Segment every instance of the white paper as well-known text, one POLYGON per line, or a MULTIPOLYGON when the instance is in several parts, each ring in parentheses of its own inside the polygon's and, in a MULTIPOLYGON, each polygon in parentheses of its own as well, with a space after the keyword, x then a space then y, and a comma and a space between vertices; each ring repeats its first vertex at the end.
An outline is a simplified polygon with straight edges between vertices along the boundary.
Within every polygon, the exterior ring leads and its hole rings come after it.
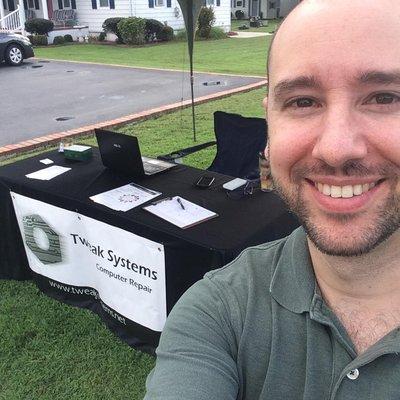
POLYGON ((96 195, 90 197, 91 200, 97 203, 101 204, 118 211, 127 211, 144 203, 162 194, 160 193, 133 183, 125 185, 96 195))
POLYGON ((57 176, 62 174, 70 170, 71 168, 64 167, 58 166, 51 166, 26 175, 26 177, 31 179, 46 180, 50 180, 57 176))
POLYGON ((187 228, 189 227, 218 216, 215 212, 206 209, 178 196, 174 196, 174 197, 163 199, 148 206, 144 207, 144 209, 177 226, 181 228, 187 228))
POLYGON ((50 159, 47 158, 45 159, 40 160, 40 162, 46 165, 53 164, 54 162, 50 159))

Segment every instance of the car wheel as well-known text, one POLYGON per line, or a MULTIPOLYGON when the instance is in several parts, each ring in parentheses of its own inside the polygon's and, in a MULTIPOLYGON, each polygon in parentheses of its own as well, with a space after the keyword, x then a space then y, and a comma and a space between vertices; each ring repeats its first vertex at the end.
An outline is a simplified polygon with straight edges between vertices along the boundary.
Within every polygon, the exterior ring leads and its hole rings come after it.
POLYGON ((7 48, 5 52, 5 60, 9 65, 16 66, 22 64, 23 60, 23 53, 21 47, 15 44, 10 44, 7 48))

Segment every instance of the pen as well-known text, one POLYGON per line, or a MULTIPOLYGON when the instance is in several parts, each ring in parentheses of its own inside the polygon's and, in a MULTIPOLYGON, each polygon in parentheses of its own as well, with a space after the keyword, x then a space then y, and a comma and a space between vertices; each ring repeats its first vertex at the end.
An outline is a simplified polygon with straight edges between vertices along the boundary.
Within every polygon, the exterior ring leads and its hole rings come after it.
POLYGON ((183 210, 185 210, 185 208, 180 198, 178 196, 177 201, 183 210))

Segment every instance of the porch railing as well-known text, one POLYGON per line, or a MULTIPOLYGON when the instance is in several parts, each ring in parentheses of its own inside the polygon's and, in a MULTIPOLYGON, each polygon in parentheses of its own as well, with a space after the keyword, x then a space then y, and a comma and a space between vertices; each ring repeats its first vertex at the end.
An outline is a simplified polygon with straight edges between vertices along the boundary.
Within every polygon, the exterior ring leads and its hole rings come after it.
POLYGON ((24 9, 19 5, 18 5, 16 10, 8 14, 3 18, 0 19, 0 31, 9 31, 13 32, 18 31, 24 33, 25 20, 25 16, 24 9))

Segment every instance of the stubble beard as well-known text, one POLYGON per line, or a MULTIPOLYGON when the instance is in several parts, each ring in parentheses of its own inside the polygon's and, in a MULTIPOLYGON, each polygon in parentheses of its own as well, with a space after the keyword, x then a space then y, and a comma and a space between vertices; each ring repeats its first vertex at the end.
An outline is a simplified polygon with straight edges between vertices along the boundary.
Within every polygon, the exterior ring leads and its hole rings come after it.
POLYGON ((291 183, 292 189, 286 186, 279 179, 273 178, 275 189, 291 211, 298 217, 309 238, 319 251, 328 255, 344 257, 354 257, 363 255, 369 253, 380 244, 388 239, 400 226, 400 197, 396 192, 396 183, 391 184, 390 196, 379 207, 371 217, 370 221, 360 229, 355 238, 354 232, 351 228, 348 235, 344 234, 339 237, 335 236, 334 228, 334 224, 339 224, 344 227, 348 224, 356 223, 357 215, 351 214, 327 214, 326 216, 333 222, 332 227, 322 225, 321 221, 315 215, 309 204, 305 201, 302 188, 304 187, 299 183, 291 183))

